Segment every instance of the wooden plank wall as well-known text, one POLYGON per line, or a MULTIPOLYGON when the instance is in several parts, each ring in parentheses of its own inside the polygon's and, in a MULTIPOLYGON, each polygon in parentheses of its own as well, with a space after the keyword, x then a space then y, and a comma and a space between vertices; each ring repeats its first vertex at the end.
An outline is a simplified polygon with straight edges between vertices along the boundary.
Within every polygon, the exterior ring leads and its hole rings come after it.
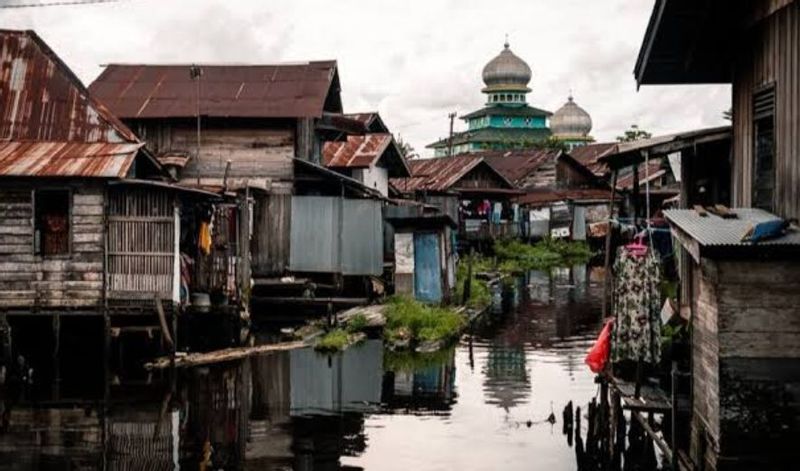
MULTIPOLYGON (((248 177, 265 177, 273 179, 288 179, 292 177, 293 138, 290 130, 277 130, 253 128, 237 128, 235 129, 206 129, 202 131, 201 159, 199 166, 195 159, 191 159, 182 173, 182 178, 195 179, 198 172, 203 178, 222 178, 225 173, 226 163, 229 159, 232 163, 229 178, 248 177)), ((194 129, 178 128, 172 130, 171 148, 189 150, 194 155, 196 136, 194 129)))
POLYGON ((288 269, 289 265, 291 222, 291 202, 292 194, 256 194, 253 218, 254 225, 251 243, 252 265, 252 274, 260 276, 282 275, 288 269))
POLYGON ((103 235, 104 189, 102 184, 84 182, 80 184, 60 183, 40 188, 69 189, 71 197, 70 234, 71 252, 69 256, 59 256, 45 257, 34 254, 33 233, 33 191, 35 187, 31 184, 13 184, 5 183, 0 191, 0 307, 8 308, 53 307, 87 308, 100 306, 102 300, 103 284, 103 235))
POLYGON ((733 181, 734 205, 750 207, 753 158, 753 118, 752 111, 753 91, 763 86, 774 82, 777 102, 775 127, 776 147, 776 212, 783 217, 800 217, 800 137, 800 2, 795 1, 783 7, 783 2, 764 11, 773 12, 742 35, 738 49, 733 89, 734 137, 734 162, 733 181))
POLYGON ((719 359, 718 322, 718 294, 713 262, 703 259, 702 263, 710 273, 704 274, 699 265, 692 259, 687 257, 691 267, 691 291, 693 295, 692 332, 692 398, 691 457, 695 463, 707 462, 706 466, 700 469, 715 469, 716 457, 719 451, 719 359))
POLYGON ((800 423, 796 420, 800 415, 800 317, 797 310, 800 302, 800 261, 723 261, 718 263, 719 392, 721 454, 734 457, 791 454, 800 459, 795 443, 800 433, 800 423))
POLYGON ((110 298, 137 299, 152 301, 155 292, 163 299, 172 299, 172 292, 175 257, 175 223, 173 195, 164 190, 146 189, 117 188, 111 191, 109 197, 108 272, 109 281, 108 288, 110 298))
POLYGON ((800 431, 796 418, 800 415, 800 319, 797 315, 797 307, 800 303, 800 261, 714 261, 702 259, 702 270, 693 262, 692 364, 693 374, 693 407, 691 453, 695 463, 705 462, 705 469, 717 469, 725 459, 745 462, 781 459, 781 455, 799 455, 794 444, 800 431))
MULTIPOLYGON (((249 178, 250 179, 291 180, 293 175, 292 159, 295 155, 295 129, 283 122, 227 120, 221 121, 202 122, 201 131, 201 161, 199 166, 195 159, 191 159, 181 173, 181 180, 196 181, 198 172, 203 179, 211 184, 219 184, 224 176, 227 159, 232 161, 229 177, 233 179, 249 178)), ((196 154, 197 139, 195 123, 186 121, 175 122, 167 120, 151 120, 134 123, 138 134, 147 141, 149 148, 158 155, 167 152, 185 152, 192 156, 196 154)))

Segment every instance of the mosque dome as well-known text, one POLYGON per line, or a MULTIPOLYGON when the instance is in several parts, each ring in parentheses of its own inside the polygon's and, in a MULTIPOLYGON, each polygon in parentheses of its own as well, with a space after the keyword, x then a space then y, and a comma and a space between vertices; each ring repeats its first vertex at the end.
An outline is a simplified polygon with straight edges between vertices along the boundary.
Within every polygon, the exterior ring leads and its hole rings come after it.
POLYGON ((532 73, 531 69, 526 62, 517 56, 510 49, 507 41, 502 52, 487 63, 483 70, 482 75, 483 80, 486 86, 484 92, 513 90, 514 91, 530 91, 527 86, 532 77, 532 73))
POLYGON ((572 95, 570 95, 567 102, 550 117, 550 128, 552 133, 557 137, 587 137, 592 128, 592 121, 590 115, 582 108, 574 102, 572 95))

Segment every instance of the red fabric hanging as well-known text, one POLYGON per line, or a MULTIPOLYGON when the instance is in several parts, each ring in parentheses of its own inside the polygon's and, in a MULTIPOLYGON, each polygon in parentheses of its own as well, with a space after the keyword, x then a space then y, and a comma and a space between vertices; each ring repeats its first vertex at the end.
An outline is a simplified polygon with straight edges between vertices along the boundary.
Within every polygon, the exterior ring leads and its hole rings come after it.
POLYGON ((585 358, 585 362, 594 373, 599 373, 604 370, 609 358, 611 346, 611 331, 613 324, 613 319, 611 319, 606 322, 597 339, 585 358))

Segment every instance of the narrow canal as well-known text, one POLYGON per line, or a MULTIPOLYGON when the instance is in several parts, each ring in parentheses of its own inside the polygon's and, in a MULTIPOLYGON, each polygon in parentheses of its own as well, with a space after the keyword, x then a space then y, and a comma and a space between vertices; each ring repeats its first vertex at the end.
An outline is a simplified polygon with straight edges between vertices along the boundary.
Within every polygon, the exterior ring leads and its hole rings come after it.
POLYGON ((32 374, 29 386, 2 386, 2 423, 0 427, 0 469, 130 469, 285 469, 307 470, 350 469, 387 470, 576 469, 575 450, 562 431, 561 412, 568 401, 584 407, 598 391, 582 358, 599 330, 603 269, 580 266, 547 273, 533 272, 497 290, 492 312, 452 349, 423 357, 384 351, 381 342, 373 339, 337 355, 327 356, 305 349, 253 358, 237 363, 194 368, 176 375, 112 374, 103 386, 86 380, 86 367, 62 365, 62 381, 56 389, 45 375, 32 374), (552 412, 556 423, 547 420, 552 412))

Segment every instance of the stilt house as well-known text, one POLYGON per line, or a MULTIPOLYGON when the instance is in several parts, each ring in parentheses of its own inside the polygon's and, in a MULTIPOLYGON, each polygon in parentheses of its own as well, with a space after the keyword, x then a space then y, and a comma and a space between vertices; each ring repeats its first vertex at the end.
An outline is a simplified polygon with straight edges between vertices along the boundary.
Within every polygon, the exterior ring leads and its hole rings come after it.
MULTIPOLYGON (((690 311, 692 331, 692 412, 690 442, 683 465, 691 469, 790 469, 800 457, 795 441, 800 434, 800 310, 800 232, 792 226, 775 237, 758 242, 746 236, 761 223, 777 224, 800 217, 800 4, 795 0, 722 1, 657 0, 634 72, 639 85, 664 84, 732 83, 732 152, 727 166, 716 169, 713 185, 730 190, 719 193, 719 202, 733 207, 734 218, 705 215, 691 209, 670 211, 665 214, 682 246, 688 270, 682 270, 682 296, 690 311)), ((683 170, 682 204, 686 209, 699 188, 714 188, 701 182, 703 175, 693 172, 704 165, 701 159, 692 159, 690 168, 683 170)))
POLYGON ((3 256, 0 272, 0 307, 11 310, 82 310, 100 313, 110 305, 140 300, 152 303, 155 296, 178 303, 180 299, 179 229, 182 205, 214 195, 183 190, 164 183, 160 164, 143 148, 143 143, 106 108, 95 100, 72 72, 34 32, 2 30, 0 34, 0 67, 5 71, 0 82, 1 111, 0 132, 4 138, 0 143, 0 252, 3 256))
POLYGON ((240 209, 240 219, 252 221, 252 235, 245 244, 250 248, 251 264, 244 269, 253 276, 255 288, 274 286, 308 288, 311 279, 317 282, 310 287, 328 286, 338 293, 350 278, 360 287, 359 279, 383 274, 381 192, 364 186, 361 182, 321 166, 322 142, 346 138, 348 134, 365 132, 365 124, 342 115, 338 72, 335 60, 277 65, 109 65, 89 89, 143 139, 147 140, 148 148, 166 165, 178 165, 175 174, 180 185, 236 194, 245 204, 240 209))

